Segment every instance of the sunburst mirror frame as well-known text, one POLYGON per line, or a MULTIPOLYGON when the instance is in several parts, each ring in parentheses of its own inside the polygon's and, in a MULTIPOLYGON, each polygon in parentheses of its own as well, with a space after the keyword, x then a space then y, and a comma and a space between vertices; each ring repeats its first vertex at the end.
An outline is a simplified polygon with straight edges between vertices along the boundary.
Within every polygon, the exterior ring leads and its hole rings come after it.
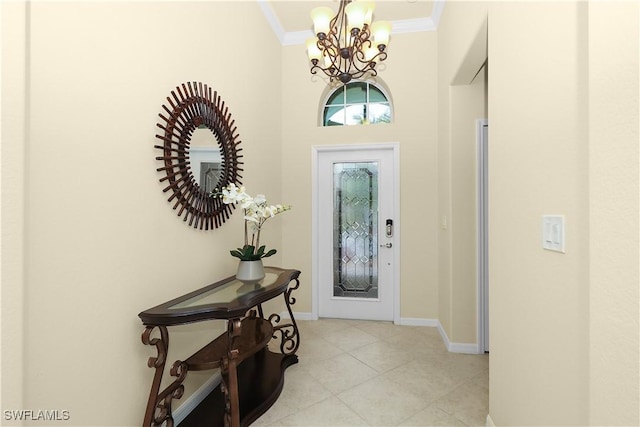
POLYGON ((179 217, 184 214, 183 221, 194 228, 209 230, 220 227, 230 216, 234 208, 234 204, 223 204, 221 197, 213 197, 200 186, 194 176, 190 164, 189 150, 193 133, 196 129, 207 128, 212 132, 219 145, 221 157, 221 172, 217 188, 222 188, 232 183, 240 186, 242 167, 240 141, 230 114, 224 102, 212 88, 200 82, 187 82, 180 85, 166 98, 168 105, 161 106, 168 115, 158 114, 162 121, 156 125, 165 132, 155 136, 164 143, 153 147, 163 151, 163 155, 155 158, 163 162, 164 166, 156 169, 160 172, 164 172, 164 176, 158 181, 169 184, 163 189, 163 193, 172 192, 167 201, 174 202, 173 208, 179 217))

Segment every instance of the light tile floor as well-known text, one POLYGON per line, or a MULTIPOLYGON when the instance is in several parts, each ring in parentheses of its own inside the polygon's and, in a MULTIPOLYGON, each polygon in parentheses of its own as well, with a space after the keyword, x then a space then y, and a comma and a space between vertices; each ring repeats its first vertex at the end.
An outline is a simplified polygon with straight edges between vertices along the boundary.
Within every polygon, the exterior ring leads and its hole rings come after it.
POLYGON ((397 326, 391 323, 329 319, 323 319, 316 321, 298 321, 302 342, 298 352, 300 362, 286 369, 283 391, 274 405, 252 425, 257 426, 484 426, 488 409, 488 382, 489 362, 488 355, 469 355, 448 353, 436 328, 427 327, 397 326))

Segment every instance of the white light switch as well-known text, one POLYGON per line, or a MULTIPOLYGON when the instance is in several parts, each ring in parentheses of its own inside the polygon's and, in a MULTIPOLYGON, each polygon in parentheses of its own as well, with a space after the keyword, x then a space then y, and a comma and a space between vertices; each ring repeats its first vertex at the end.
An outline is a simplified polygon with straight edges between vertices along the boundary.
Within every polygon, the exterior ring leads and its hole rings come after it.
POLYGON ((565 231, 564 216, 560 215, 543 215, 543 230, 542 234, 543 240, 542 244, 544 249, 565 253, 565 231))

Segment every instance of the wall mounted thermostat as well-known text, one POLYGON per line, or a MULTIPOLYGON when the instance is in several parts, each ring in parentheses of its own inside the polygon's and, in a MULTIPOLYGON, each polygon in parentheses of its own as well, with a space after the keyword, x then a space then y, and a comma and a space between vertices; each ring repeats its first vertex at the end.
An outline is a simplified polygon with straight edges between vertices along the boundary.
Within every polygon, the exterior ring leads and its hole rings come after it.
POLYGON ((565 253, 565 219, 563 215, 543 215, 542 234, 542 241, 543 249, 564 253, 565 253))

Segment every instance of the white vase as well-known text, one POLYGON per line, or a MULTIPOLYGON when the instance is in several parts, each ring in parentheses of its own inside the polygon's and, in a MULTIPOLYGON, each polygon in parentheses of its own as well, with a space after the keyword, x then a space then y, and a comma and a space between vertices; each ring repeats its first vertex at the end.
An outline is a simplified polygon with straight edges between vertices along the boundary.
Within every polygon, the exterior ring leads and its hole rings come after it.
POLYGON ((264 267, 261 259, 254 261, 240 261, 238 267, 236 278, 241 281, 245 283, 256 283, 261 280, 265 277, 264 267))

